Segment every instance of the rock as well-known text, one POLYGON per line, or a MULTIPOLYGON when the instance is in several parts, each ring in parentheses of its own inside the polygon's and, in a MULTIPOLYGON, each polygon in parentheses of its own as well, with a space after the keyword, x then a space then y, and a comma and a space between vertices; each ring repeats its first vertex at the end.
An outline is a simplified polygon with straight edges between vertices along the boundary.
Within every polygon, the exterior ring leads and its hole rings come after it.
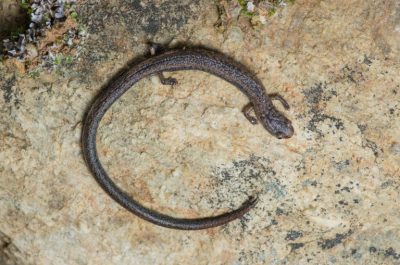
POLYGON ((31 43, 30 43, 26 45, 27 56, 30 58, 34 58, 38 56, 38 51, 35 45, 31 43))
MULTIPOLYGON (((77 2, 78 21, 89 35, 71 63, 56 50, 47 54, 49 62, 59 62, 56 68, 37 68, 35 74, 20 74, 12 59, 0 63, 0 263, 19 264, 379 264, 397 264, 400 256, 400 209, 399 172, 400 82, 400 34, 395 30, 399 23, 399 0, 345 1, 300 0, 277 9, 264 26, 260 23, 253 27, 243 15, 237 1, 196 1, 192 0, 174 1, 89 0, 77 2), (148 55, 148 41, 179 46, 203 46, 218 50, 243 64, 263 83, 268 93, 278 93, 288 101, 291 110, 285 110, 278 101, 273 102, 293 123, 296 135, 283 141, 273 138, 261 125, 253 126, 243 116, 241 110, 249 101, 238 89, 218 78, 199 71, 183 71, 164 74, 178 80, 177 86, 162 86, 155 76, 141 80, 110 108, 99 128, 97 146, 101 162, 114 181, 128 194, 144 205, 162 213, 185 218, 215 215, 237 208, 251 195, 258 195, 257 206, 242 218, 221 227, 195 232, 170 230, 153 225, 131 214, 111 199, 99 186, 82 159, 81 136, 83 118, 93 100, 108 82, 148 55)), ((260 1, 252 1, 257 12, 260 1)))

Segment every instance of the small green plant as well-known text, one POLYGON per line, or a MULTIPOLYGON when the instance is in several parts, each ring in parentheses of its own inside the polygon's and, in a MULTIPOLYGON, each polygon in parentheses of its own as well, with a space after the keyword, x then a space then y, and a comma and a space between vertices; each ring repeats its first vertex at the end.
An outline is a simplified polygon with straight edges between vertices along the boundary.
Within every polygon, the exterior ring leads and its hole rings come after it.
POLYGON ((255 15, 254 12, 252 12, 247 9, 247 5, 248 1, 244 0, 237 0, 237 1, 241 8, 240 13, 245 16, 251 18, 255 15))
POLYGON ((25 28, 21 26, 17 27, 14 31, 11 32, 11 38, 18 38, 21 33, 22 35, 25 31, 25 28))
POLYGON ((70 14, 71 18, 76 21, 78 17, 78 15, 76 11, 72 11, 70 14))
POLYGON ((29 3, 29 1, 27 0, 21 0, 20 7, 27 10, 30 8, 29 3))
POLYGON ((252 18, 255 14, 252 12, 248 11, 245 9, 241 9, 241 11, 240 11, 242 15, 246 16, 247 17, 252 18))
POLYGON ((29 71, 28 76, 33 79, 35 79, 39 77, 40 75, 40 73, 38 69, 34 69, 36 70, 29 71))
POLYGON ((284 6, 288 4, 292 4, 296 1, 294 0, 262 0, 256 1, 240 0, 236 0, 236 3, 241 7, 240 14, 250 18, 256 17, 256 16, 260 15, 260 13, 265 15, 269 17, 273 16, 278 11, 281 6, 284 6), (253 10, 248 10, 249 6, 257 7, 254 11, 252 7, 251 9, 253 10), (259 6, 264 6, 262 7, 261 8, 261 13, 259 9, 258 11, 259 6), (248 4, 250 3, 251 5, 248 4))
POLYGON ((73 64, 75 58, 73 57, 75 56, 69 55, 57 54, 54 59, 53 63, 56 68, 59 68, 63 66, 68 66, 73 64))
POLYGON ((64 33, 62 37, 62 40, 63 42, 67 42, 69 39, 69 35, 66 33, 64 33))
POLYGON ((43 16, 43 18, 41 22, 43 25, 50 21, 50 17, 48 13, 45 13, 43 16))
POLYGON ((74 59, 74 57, 70 55, 69 55, 65 57, 65 64, 70 65, 73 63, 74 59))
POLYGON ((247 5, 247 1, 245 0, 237 0, 237 1, 241 7, 245 7, 247 5))
POLYGON ((83 25, 79 25, 78 30, 78 35, 86 35, 87 33, 87 27, 86 29, 83 25))
POLYGON ((270 16, 270 17, 274 15, 276 12, 277 11, 276 8, 271 8, 273 9, 269 9, 268 12, 268 16, 270 16))
POLYGON ((61 65, 63 60, 63 56, 62 54, 58 54, 58 56, 57 54, 54 60, 54 65, 59 66, 61 65))

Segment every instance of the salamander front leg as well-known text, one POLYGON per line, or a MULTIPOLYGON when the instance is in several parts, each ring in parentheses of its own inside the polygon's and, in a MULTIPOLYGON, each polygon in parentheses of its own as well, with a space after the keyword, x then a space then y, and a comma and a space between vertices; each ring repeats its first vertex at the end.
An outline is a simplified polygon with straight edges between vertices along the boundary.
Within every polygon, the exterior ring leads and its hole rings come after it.
MULTIPOLYGON (((175 85, 178 83, 176 79, 171 77, 165 78, 162 72, 161 72, 156 75, 158 76, 161 83, 161 84, 166 85, 175 85)), ((161 48, 161 46, 159 44, 151 43, 150 46, 150 54, 153 56, 157 54, 157 50, 158 52, 161 48)))
POLYGON ((273 93, 268 95, 272 100, 276 100, 280 101, 283 106, 286 110, 290 109, 290 106, 286 100, 280 95, 276 93, 273 93))
POLYGON ((253 109, 253 104, 251 102, 246 105, 245 106, 242 111, 244 115, 248 120, 251 124, 256 125, 258 122, 256 117, 252 115, 251 116, 251 112, 255 109, 253 109))

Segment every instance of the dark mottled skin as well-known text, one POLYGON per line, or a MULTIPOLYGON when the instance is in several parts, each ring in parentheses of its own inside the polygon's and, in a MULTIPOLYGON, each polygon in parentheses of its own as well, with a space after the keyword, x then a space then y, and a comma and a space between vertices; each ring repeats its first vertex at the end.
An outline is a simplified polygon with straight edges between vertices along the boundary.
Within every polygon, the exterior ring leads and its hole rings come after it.
MULTIPOLYGON (((200 70, 222 78, 240 89, 249 99, 256 115, 258 120, 270 133, 278 138, 290 138, 293 134, 293 128, 290 121, 274 108, 270 98, 265 92, 263 86, 239 65, 218 53, 205 50, 173 50, 150 58, 138 64, 127 71, 108 86, 96 99, 89 110, 84 123, 82 135, 83 155, 90 170, 102 188, 118 203, 139 217, 158 225, 170 228, 186 230, 194 230, 215 227, 229 222, 242 216, 250 210, 256 203, 256 198, 250 197, 239 209, 217 216, 194 219, 176 218, 161 214, 144 207, 123 192, 109 177, 99 161, 96 148, 96 135, 99 124, 103 116, 113 103, 138 81, 151 75, 162 75, 162 72, 168 72, 182 70, 200 70)), ((281 98, 277 98, 285 105, 285 101, 281 98)), ((256 119, 254 119, 252 123, 256 123, 256 119)))

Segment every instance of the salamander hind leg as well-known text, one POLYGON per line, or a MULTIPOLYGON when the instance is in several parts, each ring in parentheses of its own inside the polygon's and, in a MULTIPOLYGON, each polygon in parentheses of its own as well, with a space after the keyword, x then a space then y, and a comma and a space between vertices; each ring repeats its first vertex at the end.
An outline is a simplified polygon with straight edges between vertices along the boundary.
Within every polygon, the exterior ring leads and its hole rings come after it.
POLYGON ((176 85, 178 83, 177 80, 177 79, 170 77, 166 78, 166 76, 165 78, 162 72, 161 72, 157 74, 161 83, 161 84, 166 85, 176 85))
MULTIPOLYGON (((162 72, 161 72, 157 74, 157 75, 162 85, 175 85, 178 83, 176 79, 171 77, 165 78, 162 72)), ((149 46, 151 56, 153 56, 157 54, 162 49, 161 45, 154 43, 150 43, 150 48, 149 46)))
POLYGON ((156 54, 163 50, 162 45, 155 43, 150 42, 146 44, 149 46, 149 49, 151 56, 157 55, 156 54))
POLYGON ((253 105, 251 102, 246 105, 245 106, 242 111, 244 115, 248 120, 251 124, 256 125, 258 122, 256 117, 252 115, 251 114, 252 110, 253 112, 253 105))

